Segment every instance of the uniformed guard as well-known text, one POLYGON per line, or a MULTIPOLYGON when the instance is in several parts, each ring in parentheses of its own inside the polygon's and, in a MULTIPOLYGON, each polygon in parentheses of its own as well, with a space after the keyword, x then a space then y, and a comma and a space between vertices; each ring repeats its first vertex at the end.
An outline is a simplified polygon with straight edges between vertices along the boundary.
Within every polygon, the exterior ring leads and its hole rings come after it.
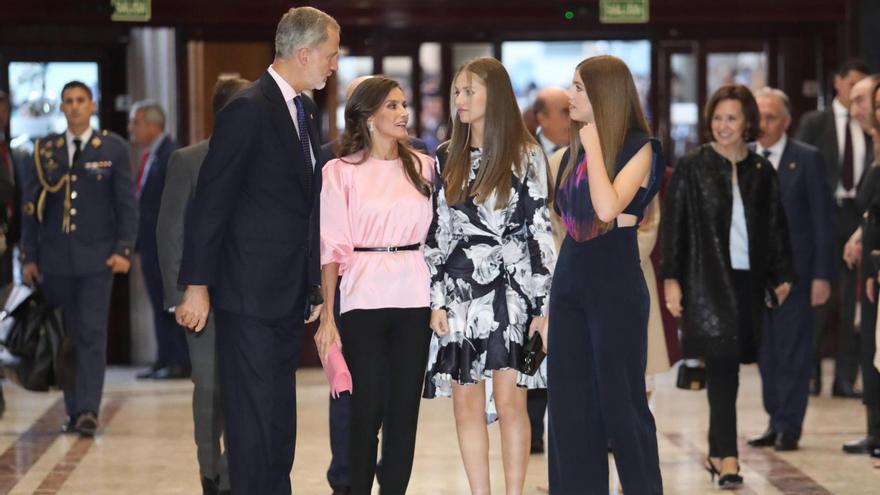
POLYGON ((128 273, 137 230, 137 210, 127 145, 122 138, 105 130, 98 131, 90 127, 90 118, 96 107, 90 88, 82 82, 72 81, 63 86, 61 109, 67 120, 67 130, 61 134, 52 134, 35 142, 32 173, 28 178, 22 192, 23 211, 21 257, 24 283, 39 283, 49 302, 62 307, 73 341, 75 360, 75 383, 64 395, 68 419, 61 431, 93 437, 98 427, 98 417, 105 374, 108 314, 114 273, 128 273))

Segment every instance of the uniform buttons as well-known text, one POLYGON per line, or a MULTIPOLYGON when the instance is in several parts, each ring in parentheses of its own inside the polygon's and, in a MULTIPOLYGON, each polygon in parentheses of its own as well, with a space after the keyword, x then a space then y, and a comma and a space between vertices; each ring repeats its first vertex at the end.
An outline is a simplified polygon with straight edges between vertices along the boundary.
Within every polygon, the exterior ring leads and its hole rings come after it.
POLYGON ((76 231, 76 224, 71 224, 70 226, 70 230, 71 232, 76 231))
POLYGON ((76 208, 71 208, 70 213, 73 217, 74 216, 78 213, 77 212, 76 208))
POLYGON ((76 199, 78 195, 77 191, 72 191, 71 194, 71 199, 76 199))
POLYGON ((100 181, 103 179, 103 175, 99 174, 97 177, 97 180, 100 181))
POLYGON ((77 180, 77 175, 71 175, 70 180, 74 182, 78 181, 77 180))

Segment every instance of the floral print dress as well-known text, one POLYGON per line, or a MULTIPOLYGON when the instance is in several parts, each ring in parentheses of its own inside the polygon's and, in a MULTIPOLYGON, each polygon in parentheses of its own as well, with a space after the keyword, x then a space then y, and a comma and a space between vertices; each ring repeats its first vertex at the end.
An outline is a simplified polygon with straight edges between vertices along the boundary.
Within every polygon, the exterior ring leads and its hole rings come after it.
MULTIPOLYGON (((425 256, 431 275, 431 309, 446 309, 450 332, 442 337, 432 336, 424 394, 427 398, 451 396, 452 383, 473 384, 492 376, 492 371, 518 368, 522 359, 522 347, 528 335, 528 326, 532 317, 545 315, 556 256, 547 202, 548 191, 546 158, 539 146, 529 148, 523 163, 523 171, 512 170, 512 188, 507 205, 496 209, 494 193, 479 205, 472 196, 459 205, 448 206, 442 182, 435 188, 434 199, 435 212, 425 245, 425 256)), ((546 360, 534 377, 518 373, 517 385, 529 388, 546 388, 546 360)), ((472 185, 482 160, 481 149, 471 149, 471 169, 468 187, 472 185)), ((441 177, 446 145, 438 147, 437 178, 441 177)), ((488 381, 487 386, 487 413, 491 422, 494 414, 488 381)))

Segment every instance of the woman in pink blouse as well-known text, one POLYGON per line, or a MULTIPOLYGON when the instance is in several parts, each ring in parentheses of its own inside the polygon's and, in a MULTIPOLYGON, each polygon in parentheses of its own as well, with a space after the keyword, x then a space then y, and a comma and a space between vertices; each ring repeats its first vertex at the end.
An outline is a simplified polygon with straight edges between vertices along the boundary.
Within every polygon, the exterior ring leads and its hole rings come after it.
POLYGON ((315 340, 322 360, 333 342, 340 344, 353 379, 350 446, 351 486, 353 494, 371 494, 376 465, 378 431, 383 427, 382 493, 405 494, 412 466, 422 382, 430 341, 429 276, 422 248, 432 219, 433 160, 409 148, 407 102, 398 82, 378 76, 361 83, 352 94, 345 108, 345 130, 340 143, 339 159, 329 161, 323 168, 323 189, 321 195, 321 240, 322 286, 325 303, 315 340), (336 326, 332 313, 338 276, 340 281, 341 332, 336 326))

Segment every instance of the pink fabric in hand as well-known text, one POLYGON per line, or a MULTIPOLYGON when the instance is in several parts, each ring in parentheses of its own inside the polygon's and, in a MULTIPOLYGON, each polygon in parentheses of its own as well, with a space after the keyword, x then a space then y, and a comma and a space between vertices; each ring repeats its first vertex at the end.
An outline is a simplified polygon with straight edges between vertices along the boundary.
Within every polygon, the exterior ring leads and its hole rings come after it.
POLYGON ((330 346, 323 364, 325 374, 331 389, 331 397, 338 398, 341 393, 347 391, 351 393, 353 389, 352 378, 339 346, 335 342, 330 346))

